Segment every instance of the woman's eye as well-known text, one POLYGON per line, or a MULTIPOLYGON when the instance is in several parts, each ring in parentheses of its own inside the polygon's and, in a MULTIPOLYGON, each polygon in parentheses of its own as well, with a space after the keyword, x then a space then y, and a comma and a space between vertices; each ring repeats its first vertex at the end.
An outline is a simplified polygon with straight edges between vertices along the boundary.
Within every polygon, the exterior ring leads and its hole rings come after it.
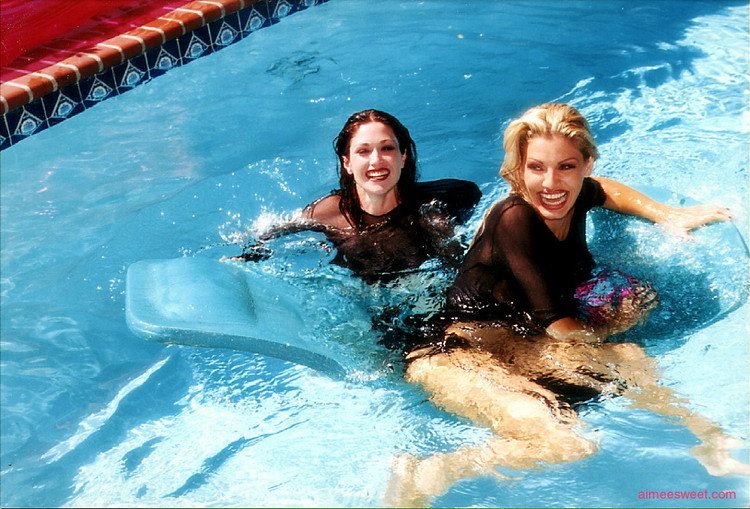
POLYGON ((572 164, 565 164, 561 166, 562 171, 563 170, 568 170, 575 169, 576 167, 576 165, 572 164))

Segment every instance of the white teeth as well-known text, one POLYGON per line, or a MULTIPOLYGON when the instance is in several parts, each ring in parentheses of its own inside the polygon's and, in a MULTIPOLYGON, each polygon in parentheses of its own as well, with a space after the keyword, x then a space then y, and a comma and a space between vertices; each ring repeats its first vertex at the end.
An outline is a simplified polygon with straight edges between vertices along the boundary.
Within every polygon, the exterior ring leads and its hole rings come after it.
POLYGON ((540 193, 543 200, 552 202, 559 201, 564 198, 567 194, 566 192, 562 192, 558 193, 550 194, 544 193, 540 193))
POLYGON ((559 192, 557 193, 540 193, 541 198, 543 202, 550 206, 557 206, 563 204, 567 196, 568 192, 559 192))
POLYGON ((556 200, 561 198, 565 196, 566 195, 565 191, 560 193, 552 194, 548 194, 542 193, 542 197, 549 200, 556 200))
POLYGON ((388 175, 389 171, 385 170, 376 171, 378 170, 374 171, 370 171, 367 173, 368 177, 373 178, 377 178, 382 177, 388 175))

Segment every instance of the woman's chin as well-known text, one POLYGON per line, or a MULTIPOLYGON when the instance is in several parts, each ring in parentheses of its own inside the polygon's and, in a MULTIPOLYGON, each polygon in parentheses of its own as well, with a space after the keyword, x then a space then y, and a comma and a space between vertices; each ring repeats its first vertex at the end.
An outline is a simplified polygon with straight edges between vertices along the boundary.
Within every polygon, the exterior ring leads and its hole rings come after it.
POLYGON ((384 196, 396 191, 396 186, 397 182, 391 182, 387 180, 377 181, 379 180, 369 180, 361 186, 362 191, 368 194, 378 196, 384 196))
POLYGON ((538 205, 534 208, 536 208, 537 212, 542 216, 544 220, 549 221, 556 221, 561 220, 569 216, 570 211, 570 207, 546 207, 543 205, 538 205))

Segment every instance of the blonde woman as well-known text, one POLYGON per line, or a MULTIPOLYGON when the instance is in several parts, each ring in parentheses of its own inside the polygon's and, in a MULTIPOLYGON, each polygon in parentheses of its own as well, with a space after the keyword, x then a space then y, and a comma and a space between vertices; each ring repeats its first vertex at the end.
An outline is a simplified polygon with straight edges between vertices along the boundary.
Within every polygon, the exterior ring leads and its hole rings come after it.
POLYGON ((438 338, 407 353, 406 380, 422 385, 437 406, 490 428, 494 435, 484 444, 425 458, 397 456, 386 503, 395 506, 422 506, 464 477, 498 474, 497 466, 520 470, 582 459, 596 452, 596 441, 582 433, 584 425, 570 404, 603 394, 627 396, 635 406, 678 418, 702 441, 692 452, 712 475, 750 473, 749 467, 731 458, 727 450, 737 444, 715 424, 679 405, 672 391, 660 385, 655 362, 636 344, 602 342, 607 335, 624 330, 639 322, 657 301, 651 287, 621 273, 599 275, 592 285, 594 261, 586 246, 585 217, 590 208, 601 207, 643 217, 682 233, 711 222, 731 219, 727 209, 713 205, 679 208, 661 204, 613 180, 590 177, 598 153, 586 120, 575 108, 562 104, 544 104, 528 111, 508 126, 504 138, 505 158, 500 174, 511 184, 512 194, 489 208, 448 294, 448 316, 459 317, 438 338), (592 288, 610 288, 605 306, 590 305, 592 288))

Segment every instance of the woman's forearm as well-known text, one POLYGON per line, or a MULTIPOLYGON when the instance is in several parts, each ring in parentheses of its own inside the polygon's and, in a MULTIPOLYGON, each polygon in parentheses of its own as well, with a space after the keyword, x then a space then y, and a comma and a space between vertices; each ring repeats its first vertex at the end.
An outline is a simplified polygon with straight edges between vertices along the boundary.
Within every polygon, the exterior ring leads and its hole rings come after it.
POLYGON ((601 185, 606 197, 604 207, 618 212, 643 218, 664 226, 668 229, 681 234, 685 234, 691 230, 709 223, 719 221, 730 221, 732 216, 728 209, 724 207, 710 204, 685 207, 676 207, 655 201, 644 194, 626 185, 608 178, 593 177, 601 185))
POLYGON ((644 218, 656 223, 662 223, 666 221, 670 214, 675 208, 670 206, 656 201, 650 198, 646 195, 630 187, 614 180, 602 177, 593 177, 601 186, 606 196, 604 207, 621 213, 644 218))

